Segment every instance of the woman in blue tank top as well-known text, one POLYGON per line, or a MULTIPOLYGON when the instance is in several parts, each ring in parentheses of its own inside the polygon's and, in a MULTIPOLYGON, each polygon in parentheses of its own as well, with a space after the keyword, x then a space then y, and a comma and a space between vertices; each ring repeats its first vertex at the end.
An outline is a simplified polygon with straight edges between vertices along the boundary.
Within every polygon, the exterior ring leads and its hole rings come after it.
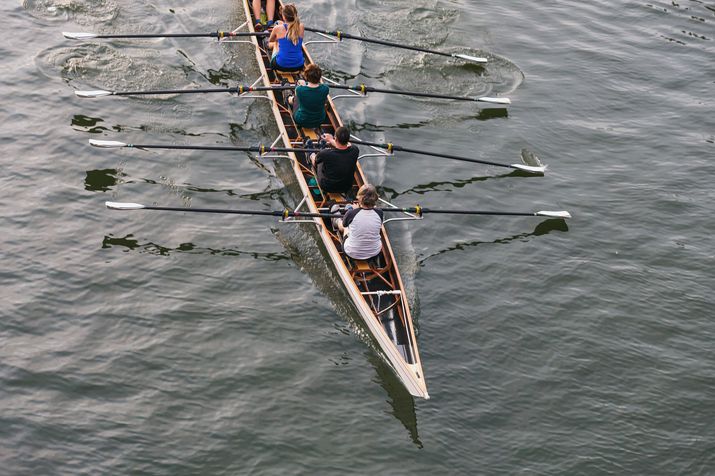
POLYGON ((304 27, 301 23, 298 16, 297 10, 294 4, 288 4, 283 7, 282 12, 283 23, 276 23, 269 38, 269 47, 273 48, 273 53, 271 63, 272 68, 283 71, 298 71, 302 69, 304 64, 304 58, 302 49, 304 33, 304 27))

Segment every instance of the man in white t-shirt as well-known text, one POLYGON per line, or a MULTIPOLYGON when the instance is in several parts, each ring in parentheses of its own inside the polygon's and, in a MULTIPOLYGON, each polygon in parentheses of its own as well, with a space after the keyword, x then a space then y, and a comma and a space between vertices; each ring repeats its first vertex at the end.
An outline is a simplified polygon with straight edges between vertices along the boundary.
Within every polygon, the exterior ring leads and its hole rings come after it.
POLYGON ((350 257, 357 260, 365 260, 376 257, 382 250, 381 231, 383 216, 382 210, 374 208, 378 200, 378 195, 374 185, 364 184, 359 190, 357 194, 358 207, 349 209, 343 217, 337 220, 337 226, 346 238, 343 244, 344 252, 350 257))

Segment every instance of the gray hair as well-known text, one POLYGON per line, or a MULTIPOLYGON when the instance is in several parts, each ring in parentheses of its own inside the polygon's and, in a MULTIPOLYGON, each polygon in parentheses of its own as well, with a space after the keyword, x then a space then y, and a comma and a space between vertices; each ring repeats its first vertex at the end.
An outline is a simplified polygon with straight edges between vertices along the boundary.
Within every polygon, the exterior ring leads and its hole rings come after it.
POLYGON ((357 198, 360 205, 367 208, 371 208, 375 206, 378 200, 378 194, 375 186, 367 183, 361 186, 357 194, 357 198))

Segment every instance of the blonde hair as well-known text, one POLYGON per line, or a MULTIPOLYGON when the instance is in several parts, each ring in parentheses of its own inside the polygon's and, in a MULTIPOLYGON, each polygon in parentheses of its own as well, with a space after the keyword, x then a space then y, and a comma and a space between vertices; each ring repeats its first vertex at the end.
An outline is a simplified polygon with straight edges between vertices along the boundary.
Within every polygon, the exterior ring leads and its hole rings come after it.
POLYGON ((284 19, 288 24, 286 37, 295 45, 297 45, 300 38, 301 23, 298 14, 297 9, 293 3, 283 6, 282 13, 284 19))
POLYGON ((375 186, 366 183, 359 188, 357 195, 357 199, 360 205, 367 208, 371 208, 375 206, 378 200, 378 194, 375 186))

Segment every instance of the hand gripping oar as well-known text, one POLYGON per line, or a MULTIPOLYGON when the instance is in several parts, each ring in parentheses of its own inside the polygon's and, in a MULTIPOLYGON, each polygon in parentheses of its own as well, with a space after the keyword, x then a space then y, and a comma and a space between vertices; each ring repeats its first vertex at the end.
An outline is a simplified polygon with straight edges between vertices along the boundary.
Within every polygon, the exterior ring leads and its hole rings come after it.
MULTIPOLYGON (((171 207, 151 206, 135 203, 128 203, 107 201, 105 204, 107 208, 117 210, 138 210, 143 209, 148 210, 171 211, 202 213, 253 215, 283 217, 281 218, 298 217, 340 218, 342 214, 318 213, 292 211, 288 209, 275 211, 199 208, 171 207)), ((468 215, 513 216, 542 216, 552 218, 569 219, 572 215, 567 211, 508 212, 496 211, 456 210, 442 210, 426 208, 418 206, 409 208, 381 208, 385 212, 401 212, 412 213, 420 216, 425 213, 459 214, 468 215)))
MULTIPOLYGON (((115 141, 110 141, 90 139, 89 144, 95 147, 102 148, 129 148, 152 149, 195 150, 234 151, 239 151, 258 152, 262 154, 269 152, 318 152, 323 149, 287 148, 280 148, 261 145, 257 146, 219 146, 185 145, 139 144, 132 144, 115 141)), ((375 143, 356 140, 352 139, 351 143, 380 147, 391 151, 401 151, 456 160, 515 169, 536 174, 544 174, 547 166, 532 166, 520 164, 506 164, 483 160, 405 148, 391 144, 375 143)))
POLYGON ((423 48, 385 41, 386 40, 372 39, 353 35, 337 30, 330 31, 314 28, 306 27, 303 28, 308 31, 336 37, 338 40, 347 39, 351 39, 394 47, 404 49, 428 53, 461 59, 470 62, 483 64, 488 62, 488 58, 470 56, 465 54, 449 53, 423 48))
POLYGON ((260 36, 267 36, 271 32, 233 32, 218 31, 206 33, 172 33, 150 34, 126 34, 102 35, 89 32, 64 32, 62 33, 65 38, 77 40, 100 39, 121 39, 144 38, 181 38, 204 37, 211 37, 219 39, 231 37, 260 36))
MULTIPOLYGON (((286 84, 271 86, 238 86, 230 88, 186 89, 132 91, 111 91, 105 90, 75 91, 76 96, 84 98, 93 98, 109 96, 163 95, 170 94, 189 94, 222 93, 242 94, 252 92, 274 90, 276 91, 294 89, 296 84, 286 84)), ((505 105, 512 104, 509 98, 455 96, 432 93, 416 92, 388 89, 376 88, 362 84, 353 86, 347 85, 329 85, 329 88, 350 90, 362 93, 364 95, 368 92, 372 92, 410 96, 478 102, 505 105)))
POLYGON ((402 147, 391 143, 377 143, 351 139, 351 143, 378 147, 388 150, 388 152, 399 151, 424 155, 444 158, 461 161, 485 164, 495 166, 515 169, 531 173, 540 174, 544 174, 547 166, 532 166, 520 164, 507 164, 501 163, 446 154, 402 147))

